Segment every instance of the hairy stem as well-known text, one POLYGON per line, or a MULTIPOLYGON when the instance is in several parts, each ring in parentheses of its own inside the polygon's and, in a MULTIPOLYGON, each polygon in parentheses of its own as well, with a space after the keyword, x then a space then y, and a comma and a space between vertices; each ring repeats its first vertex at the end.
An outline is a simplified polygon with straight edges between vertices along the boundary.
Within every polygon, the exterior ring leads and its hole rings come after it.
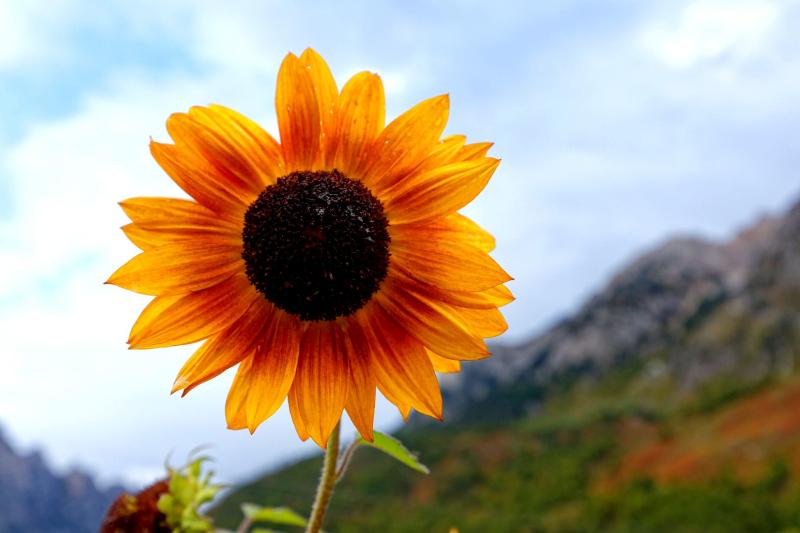
POLYGON ((309 518, 306 533, 317 533, 321 530, 326 512, 328 508, 334 489, 337 480, 336 471, 339 450, 340 430, 340 423, 337 424, 328 440, 324 461, 315 499, 310 517, 309 518))

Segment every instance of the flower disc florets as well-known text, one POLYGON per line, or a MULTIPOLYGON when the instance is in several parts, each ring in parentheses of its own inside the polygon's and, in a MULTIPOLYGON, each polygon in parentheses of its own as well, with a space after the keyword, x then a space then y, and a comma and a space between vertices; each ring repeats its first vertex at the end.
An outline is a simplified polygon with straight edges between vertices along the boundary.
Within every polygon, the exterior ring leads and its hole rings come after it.
POLYGON ((293 172, 267 187, 246 211, 243 232, 243 255, 249 280, 264 296, 279 308, 309 321, 328 320, 350 315, 363 307, 377 290, 387 274, 389 262, 389 245, 388 222, 381 204, 364 185, 334 170, 293 172))

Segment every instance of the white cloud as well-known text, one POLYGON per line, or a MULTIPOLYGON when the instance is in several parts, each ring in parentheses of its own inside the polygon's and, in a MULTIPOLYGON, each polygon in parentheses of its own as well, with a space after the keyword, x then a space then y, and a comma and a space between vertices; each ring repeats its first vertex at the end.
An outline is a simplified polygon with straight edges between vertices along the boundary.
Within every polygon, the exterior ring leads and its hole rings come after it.
POLYGON ((680 13, 676 22, 669 24, 658 21, 644 31, 641 37, 644 45, 660 59, 672 67, 685 68, 726 57, 730 60, 736 61, 751 58, 763 49, 765 41, 780 15, 779 4, 768 0, 729 0, 725 1, 711 0, 701 0, 688 3, 680 13))

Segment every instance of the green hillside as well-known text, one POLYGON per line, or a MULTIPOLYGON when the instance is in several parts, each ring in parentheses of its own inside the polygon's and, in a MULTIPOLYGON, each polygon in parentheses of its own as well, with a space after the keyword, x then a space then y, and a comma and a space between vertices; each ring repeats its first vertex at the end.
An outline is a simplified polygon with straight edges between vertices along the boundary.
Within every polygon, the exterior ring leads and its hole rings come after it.
MULTIPOLYGON (((337 492, 328 522, 332 532, 391 531, 401 532, 446 531, 455 526, 462 532, 481 531, 782 531, 800 524, 800 380, 793 378, 780 382, 768 382, 719 397, 720 384, 704 390, 672 412, 654 409, 650 401, 637 402, 631 398, 609 399, 606 391, 618 387, 625 377, 622 371, 596 387, 593 393, 555 395, 539 416, 494 426, 484 424, 417 428, 399 435, 409 447, 419 451, 432 472, 428 477, 412 472, 372 450, 361 450, 337 492), (743 432, 730 432, 731 419, 743 432)), ((248 501, 290 505, 305 512, 319 472, 320 458, 300 462, 236 491, 215 511, 220 524, 232 526, 239 521, 239 504, 248 501)))

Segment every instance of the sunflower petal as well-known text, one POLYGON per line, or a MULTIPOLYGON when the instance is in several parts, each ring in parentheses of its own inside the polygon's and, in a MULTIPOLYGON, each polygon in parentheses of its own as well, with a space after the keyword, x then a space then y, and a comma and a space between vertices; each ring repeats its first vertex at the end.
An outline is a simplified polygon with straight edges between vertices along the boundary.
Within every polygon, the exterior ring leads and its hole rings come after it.
POLYGON ((397 325, 390 315, 376 304, 367 312, 363 313, 359 319, 363 330, 370 343, 370 353, 376 378, 382 390, 386 391, 393 397, 425 414, 442 420, 442 398, 438 383, 430 360, 427 356, 423 344, 397 325))
POLYGON ((461 148, 455 159, 459 161, 464 161, 484 158, 494 144, 490 142, 482 142, 480 143, 468 144, 461 148))
POLYGON ((240 362, 226 399, 225 410, 227 428, 233 430, 247 429, 246 406, 247 398, 253 383, 250 371, 255 356, 251 355, 246 357, 240 362))
POLYGON ((508 329, 508 325, 500 311, 496 308, 477 309, 475 308, 466 308, 451 306, 454 312, 460 316, 464 323, 468 325, 471 331, 483 338, 490 338, 499 336, 508 329))
POLYGON ((265 420, 277 411, 287 396, 295 376, 298 360, 301 326, 298 320, 287 313, 276 311, 274 319, 261 338, 248 371, 251 380, 255 382, 248 393, 246 405, 247 424, 251 434, 265 420))
POLYGON ((332 141, 326 145, 327 161, 335 168, 339 168, 348 176, 362 179, 369 184, 369 176, 363 174, 363 170, 369 162, 368 151, 384 127, 385 117, 385 104, 383 84, 380 77, 370 72, 360 72, 351 78, 343 88, 336 105, 336 121, 332 141))
POLYGON ((276 109, 282 149, 287 172, 312 169, 319 152, 321 129, 319 106, 313 80, 308 70, 296 55, 289 53, 283 61, 278 74, 276 93, 276 109))
POLYGON ((450 359, 442 357, 426 349, 426 353, 431 361, 433 367, 436 372, 445 373, 456 373, 460 371, 461 367, 461 361, 450 359))
POLYGON ((178 373, 173 386, 172 393, 182 389, 184 395, 197 386, 215 377, 253 353, 256 345, 260 340, 262 330, 273 320, 274 308, 263 299, 258 299, 247 309, 239 319, 226 329, 209 338, 187 361, 178 373))
POLYGON ((139 226, 148 229, 168 230, 193 228, 205 230, 211 232, 237 232, 238 223, 223 218, 202 205, 190 200, 160 197, 135 197, 118 203, 130 220, 139 226))
POLYGON ((253 160, 251 154, 260 154, 260 148, 241 144, 236 141, 242 140, 246 142, 249 138, 241 135, 236 125, 229 122, 226 116, 204 107, 193 107, 188 114, 176 113, 170 116, 167 122, 167 130, 178 148, 186 150, 203 159, 205 163, 214 173, 243 203, 248 204, 255 198, 270 180, 259 165, 258 156, 253 160))
POLYGON ((128 341, 132 349, 144 349, 193 343, 206 338, 228 327, 244 313, 256 299, 262 297, 255 290, 244 275, 235 274, 226 280, 209 288, 186 294, 164 310, 145 327, 132 334, 128 341))
POLYGON ((369 345, 363 334, 359 330, 358 324, 351 320, 348 324, 349 328, 344 337, 344 345, 349 362, 350 380, 345 408, 351 420, 363 438, 371 442, 375 439, 373 430, 376 395, 376 381, 369 351, 369 345))
POLYGON ((307 48, 301 55, 299 59, 308 71, 315 91, 319 112, 319 118, 321 125, 321 132, 320 147, 317 160, 318 165, 323 166, 323 156, 326 151, 326 147, 332 136, 335 125, 335 116, 334 109, 338 96, 338 91, 336 83, 326 62, 318 53, 311 48, 307 48))
POLYGON ((157 296, 151 300, 149 304, 142 311, 132 327, 129 337, 129 343, 131 338, 137 335, 161 315, 161 313, 183 297, 181 295, 168 295, 164 296, 157 296))
POLYGON ((244 270, 241 257, 241 247, 229 244, 220 244, 214 239, 193 239, 195 240, 171 243, 144 251, 133 258, 113 273, 106 283, 112 284, 132 291, 150 295, 169 294, 179 294, 204 289, 222 282, 233 274, 244 270))
POLYGON ((442 356, 462 360, 470 360, 486 358, 490 353, 482 339, 472 332, 462 318, 454 313, 450 307, 420 294, 419 289, 415 290, 415 283, 405 281, 398 277, 390 275, 384 282, 382 289, 374 296, 374 300, 382 307, 407 331, 418 339, 429 349, 442 356))
POLYGON ((392 121, 381 133, 371 148, 370 164, 365 174, 370 176, 370 182, 379 190, 388 189, 403 177, 407 172, 415 167, 430 151, 438 141, 446 125, 449 111, 449 96, 445 94, 421 102, 392 121))
POLYGON ((433 226, 420 226, 405 225, 390 227, 392 257, 395 267, 410 277, 430 285, 444 289, 460 291, 483 291, 513 279, 487 253, 474 246, 466 239, 461 238, 464 232, 443 230, 433 226))
POLYGON ((342 349, 341 334, 338 324, 331 322, 312 322, 308 326, 302 338, 296 375, 292 388, 295 392, 299 410, 309 435, 320 447, 325 448, 329 436, 341 417, 347 397, 349 376, 348 358, 342 349))
POLYGON ((392 224, 405 224, 429 220, 451 214, 462 208, 475 198, 485 187, 499 163, 497 159, 488 158, 479 160, 453 163, 436 168, 404 181, 397 187, 381 196, 387 216, 392 224))
POLYGON ((288 397, 288 401, 290 412, 298 437, 303 441, 308 440, 309 434, 306 423, 303 419, 300 410, 297 396, 297 392, 295 388, 291 388, 288 397))
POLYGON ((224 140, 227 147, 242 159, 246 173, 243 177, 259 190, 267 185, 274 183, 278 177, 284 175, 281 147, 274 138, 257 124, 246 117, 230 109, 220 105, 213 104, 208 107, 193 107, 189 113, 195 120, 214 131, 224 140))
POLYGON ((235 220, 242 216, 249 202, 226 183, 203 158, 188 151, 183 147, 150 141, 150 150, 153 157, 162 168, 174 181, 178 185, 198 202, 218 214, 235 220))

